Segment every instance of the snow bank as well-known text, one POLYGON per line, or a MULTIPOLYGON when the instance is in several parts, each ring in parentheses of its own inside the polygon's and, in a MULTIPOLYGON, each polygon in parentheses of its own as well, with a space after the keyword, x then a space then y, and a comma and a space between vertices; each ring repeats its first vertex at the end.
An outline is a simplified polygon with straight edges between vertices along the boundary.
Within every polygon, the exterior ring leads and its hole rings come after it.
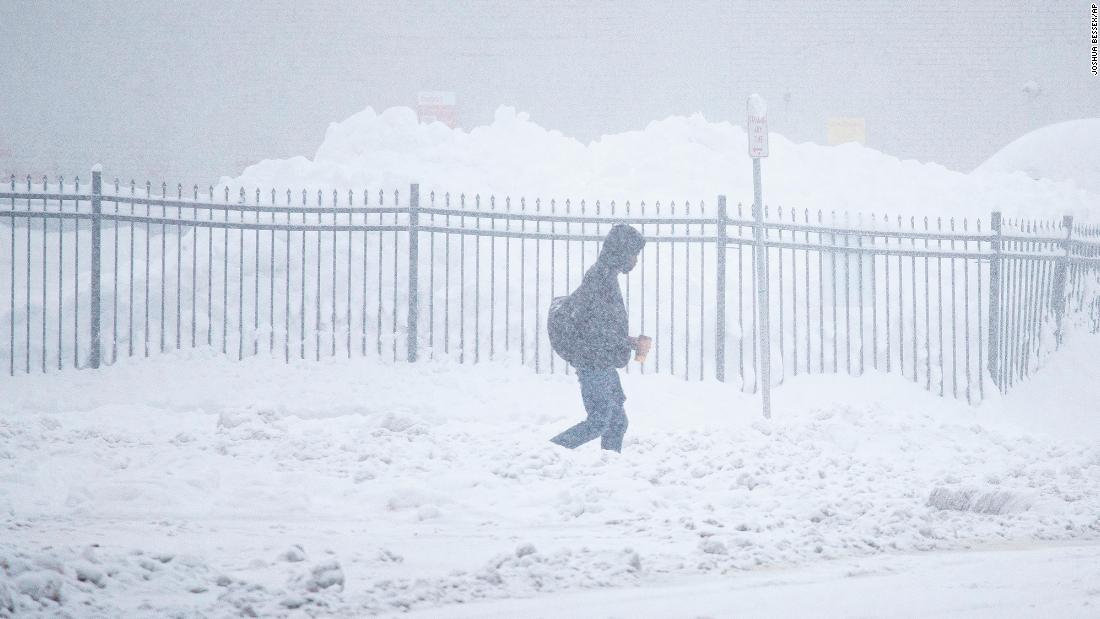
MULTIPOLYGON (((237 178, 222 178, 222 184, 234 188, 291 188, 390 189, 419 181, 425 194, 431 191, 487 195, 634 201, 675 200, 710 201, 723 192, 734 202, 752 202, 751 167, 744 128, 725 122, 709 122, 700 114, 651 122, 645 129, 609 135, 587 144, 544 128, 509 107, 499 107, 493 123, 466 131, 438 124, 420 125, 412 109, 391 107, 380 114, 369 108, 329 127, 314 156, 264 161, 250 166, 237 178)), ((1034 182, 1019 174, 962 174, 935 164, 899 159, 856 144, 822 146, 810 143, 797 144, 775 133, 770 136, 771 155, 764 164, 765 200, 770 204, 812 209, 987 217, 990 211, 1000 208, 1007 216, 1056 217, 1069 213, 1081 218, 1100 205, 1100 197, 1072 186, 1034 182)))
POLYGON ((1020 429, 993 412, 938 399, 896 376, 808 377, 789 381, 775 392, 775 419, 761 420, 758 401, 727 385, 632 374, 624 377, 631 425, 622 455, 601 453, 594 444, 566 452, 546 439, 583 416, 575 381, 495 363, 472 367, 443 362, 392 365, 368 360, 291 364, 259 357, 239 362, 198 350, 103 369, 0 380, 0 592, 18 612, 95 608, 106 614, 284 614, 294 609, 354 615, 594 587, 641 585, 677 575, 727 572, 892 552, 971 547, 1006 541, 1100 539, 1100 443, 1095 436, 1052 437, 1020 429))
POLYGON ((1045 366, 1007 396, 997 399, 989 409, 988 414, 998 416, 1028 431, 1070 437, 1091 437, 1100 443, 1100 417, 1097 413, 1097 404, 1100 400, 1100 394, 1096 385, 1096 357, 1095 336, 1082 330, 1065 337, 1062 349, 1048 358, 1045 366))
POLYGON ((1094 194, 1100 194, 1100 118, 1089 118, 1053 124, 1031 132, 1013 141, 976 168, 974 175, 996 175, 1000 173, 1015 173, 1015 177, 1025 176, 1032 179, 1046 179, 1071 183, 1094 194))

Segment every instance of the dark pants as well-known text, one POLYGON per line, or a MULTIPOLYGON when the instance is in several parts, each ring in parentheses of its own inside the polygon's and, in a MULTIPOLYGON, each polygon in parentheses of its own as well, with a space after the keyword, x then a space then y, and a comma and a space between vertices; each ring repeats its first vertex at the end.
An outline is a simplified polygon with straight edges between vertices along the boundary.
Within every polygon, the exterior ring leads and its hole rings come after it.
POLYGON ((587 419, 551 439, 556 444, 573 449, 598 437, 602 437, 601 448, 621 452, 622 441, 628 425, 624 407, 625 398, 618 373, 613 367, 608 369, 590 370, 578 369, 577 374, 583 401, 587 414, 587 419))

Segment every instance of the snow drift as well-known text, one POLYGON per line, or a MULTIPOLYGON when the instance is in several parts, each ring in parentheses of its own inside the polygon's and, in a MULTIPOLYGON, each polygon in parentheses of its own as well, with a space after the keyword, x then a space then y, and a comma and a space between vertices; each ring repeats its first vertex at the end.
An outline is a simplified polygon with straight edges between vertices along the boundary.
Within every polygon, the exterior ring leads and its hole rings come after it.
POLYGON ((1016 177, 1024 175, 1032 179, 1068 182, 1100 196, 1100 118, 1089 118, 1053 124, 1031 132, 1013 141, 976 168, 975 175, 995 175, 999 173, 1012 173, 1016 177))
MULTIPOLYGON (((391 189, 419 181, 423 194, 432 191, 501 196, 617 200, 713 200, 718 193, 727 194, 733 203, 752 201, 752 182, 745 130, 728 122, 711 122, 698 114, 688 117, 675 116, 650 123, 645 129, 604 136, 588 145, 541 126, 509 107, 500 107, 492 124, 466 131, 439 124, 419 125, 414 110, 398 107, 377 114, 371 107, 340 122, 331 124, 312 159, 303 156, 257 163, 235 178, 222 178, 222 184, 234 188, 290 188, 391 189)), ((1100 204, 1100 197, 1069 185, 1034 182, 1021 174, 962 174, 937 164, 898 159, 855 143, 832 146, 793 142, 774 132, 771 136, 771 155, 764 166, 765 202, 808 209, 988 217, 989 212, 1000 208, 1007 216, 1056 217, 1069 213, 1081 219, 1100 204)))

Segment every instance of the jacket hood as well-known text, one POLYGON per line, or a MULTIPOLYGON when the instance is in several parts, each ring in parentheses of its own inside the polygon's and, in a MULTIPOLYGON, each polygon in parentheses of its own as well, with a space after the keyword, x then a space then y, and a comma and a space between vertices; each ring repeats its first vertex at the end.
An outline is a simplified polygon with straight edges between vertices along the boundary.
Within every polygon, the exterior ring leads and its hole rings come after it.
POLYGON ((641 251, 645 244, 645 240, 637 230, 627 224, 614 225, 605 238, 599 256, 600 261, 620 271, 626 270, 632 259, 641 251))

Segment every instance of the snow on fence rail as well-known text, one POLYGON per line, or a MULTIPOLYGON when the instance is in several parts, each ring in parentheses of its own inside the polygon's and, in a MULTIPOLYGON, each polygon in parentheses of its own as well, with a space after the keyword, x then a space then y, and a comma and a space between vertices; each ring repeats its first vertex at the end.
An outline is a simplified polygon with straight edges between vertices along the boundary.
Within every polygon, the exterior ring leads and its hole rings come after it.
POLYGON ((766 207, 758 225, 747 207, 699 202, 611 203, 420 193, 416 184, 405 191, 245 191, 185 189, 114 183, 104 191, 97 171, 90 185, 25 181, 0 191, 0 254, 8 264, 1 274, 0 345, 11 373, 100 366, 127 357, 205 346, 242 358, 263 353, 289 360, 374 355, 394 361, 446 356, 465 364, 507 358, 541 371, 570 372, 548 347, 543 321, 551 299, 574 289, 598 254, 600 241, 613 223, 636 225, 649 241, 636 269, 622 281, 633 331, 654 335, 655 349, 645 364, 627 370, 736 381, 743 390, 756 391, 759 359, 756 320, 758 307, 769 308, 773 382, 808 373, 884 371, 901 373, 930 391, 974 402, 984 399, 987 376, 1003 391, 1029 376, 1059 344, 1068 323, 1087 321, 1095 332, 1100 314, 1095 284, 1100 263, 1100 229, 1072 222, 1003 220, 994 212, 988 221, 871 214, 827 213, 766 207), (764 238, 768 267, 762 293, 757 292, 753 242, 758 231, 764 238))

